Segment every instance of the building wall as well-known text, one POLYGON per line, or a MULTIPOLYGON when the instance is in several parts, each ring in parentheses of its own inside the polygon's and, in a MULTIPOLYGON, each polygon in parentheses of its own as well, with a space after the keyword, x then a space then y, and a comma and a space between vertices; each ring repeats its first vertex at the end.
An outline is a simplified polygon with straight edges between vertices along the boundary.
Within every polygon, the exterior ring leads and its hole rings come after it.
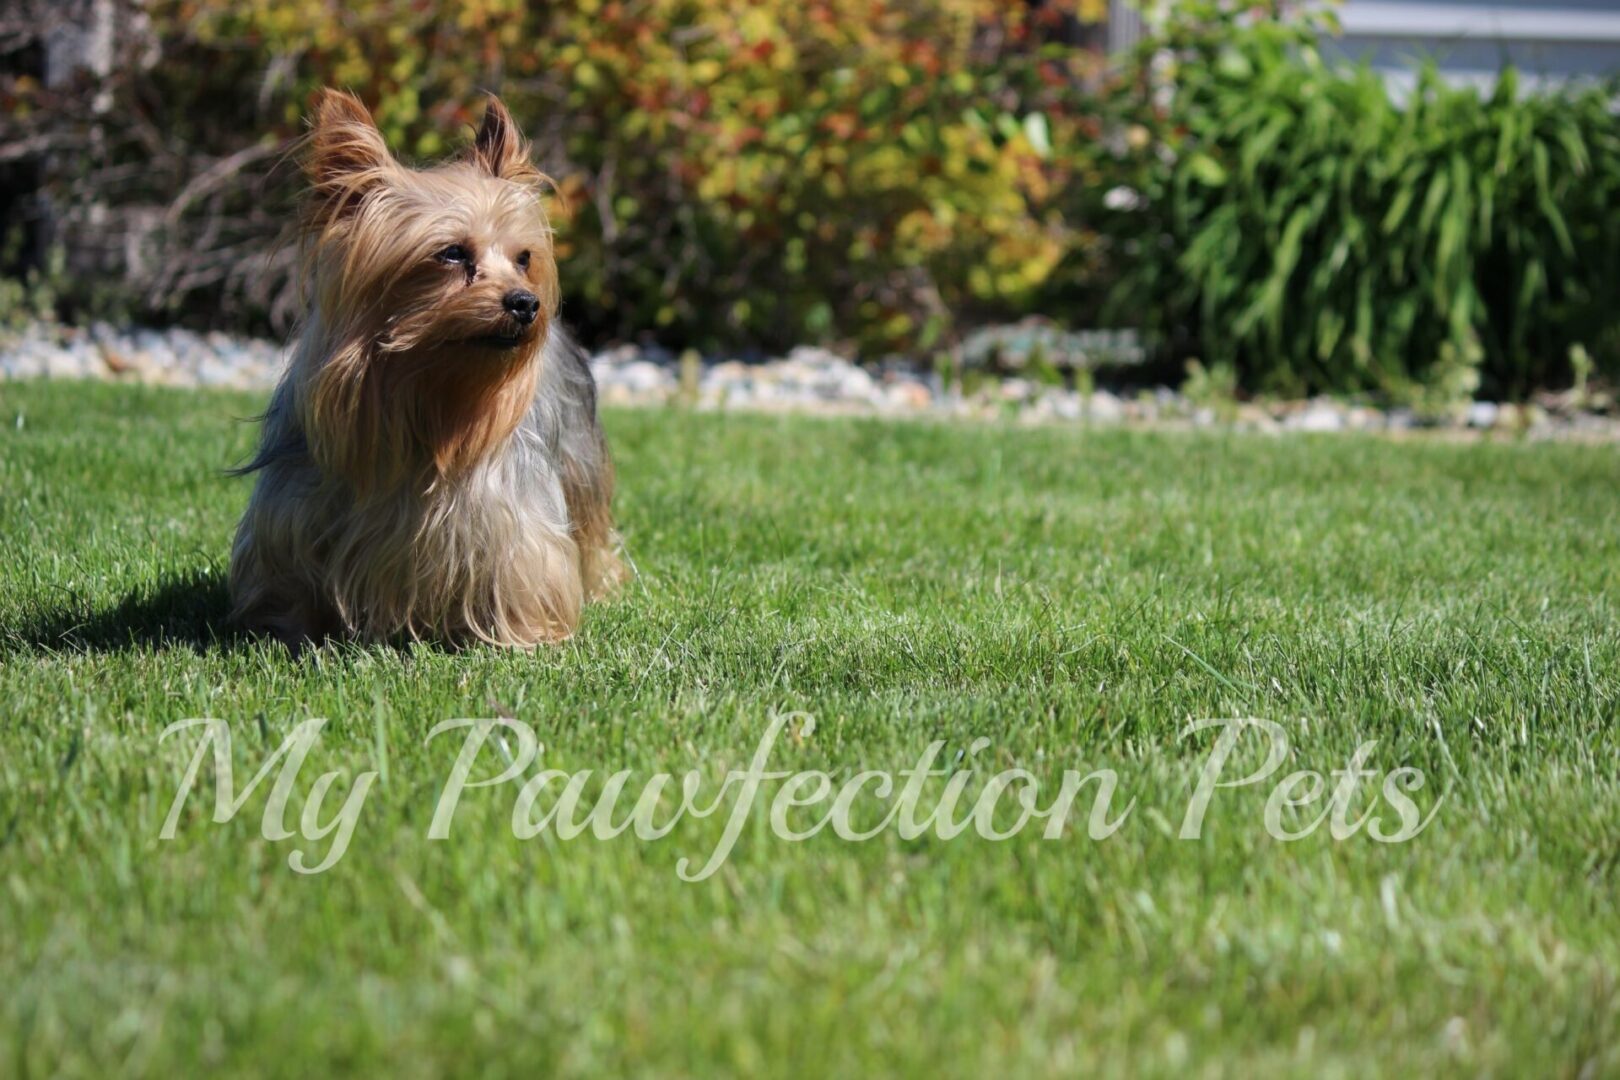
POLYGON ((1107 28, 1107 47, 1112 52, 1120 52, 1130 49, 1140 41, 1144 31, 1143 17, 1139 5, 1131 0, 1110 0, 1109 4, 1107 28))
POLYGON ((1332 47, 1343 56, 1368 60, 1394 83, 1409 83, 1414 66, 1422 56, 1433 55, 1449 79, 1489 86, 1503 65, 1510 62, 1525 74, 1529 83, 1605 77, 1620 72, 1620 0, 1349 0, 1338 10, 1345 33, 1332 47))

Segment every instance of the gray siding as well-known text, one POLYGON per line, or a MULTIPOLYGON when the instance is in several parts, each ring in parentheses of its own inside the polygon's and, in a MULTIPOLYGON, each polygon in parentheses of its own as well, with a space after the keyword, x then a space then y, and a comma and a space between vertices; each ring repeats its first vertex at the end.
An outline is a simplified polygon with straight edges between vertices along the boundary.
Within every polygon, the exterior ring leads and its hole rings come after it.
POLYGON ((1107 27, 1107 48, 1113 52, 1123 52, 1137 45, 1144 33, 1143 17, 1137 3, 1132 0, 1110 0, 1107 27))
POLYGON ((1338 10, 1345 34, 1331 47, 1341 55, 1369 61, 1396 84, 1410 82, 1412 67, 1425 56, 1434 56, 1449 80, 1491 85, 1502 66, 1511 62, 1527 75, 1530 83, 1600 78, 1620 72, 1620 0, 1349 0, 1338 10))

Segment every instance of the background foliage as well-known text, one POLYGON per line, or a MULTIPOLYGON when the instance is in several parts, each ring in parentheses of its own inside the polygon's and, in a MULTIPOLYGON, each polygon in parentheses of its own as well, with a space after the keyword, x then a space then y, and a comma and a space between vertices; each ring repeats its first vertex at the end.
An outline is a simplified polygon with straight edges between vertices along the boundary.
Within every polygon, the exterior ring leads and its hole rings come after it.
POLYGON ((1215 363, 1231 365, 1246 386, 1290 392, 1319 388, 1379 391, 1398 398, 1467 396, 1482 384, 1493 395, 1515 395, 1569 379, 1571 350, 1597 351, 1610 373, 1615 372, 1620 284, 1620 135, 1613 87, 1527 95, 1510 68, 1489 96, 1443 84, 1432 66, 1420 72, 1415 89, 1399 101, 1372 70, 1329 66, 1317 49, 1319 25, 1305 16, 1244 22, 1229 3, 1182 4, 1180 17, 1137 63, 1160 65, 1160 79, 1125 86, 1115 108, 1135 123, 1131 204, 1102 227, 1123 247, 1116 296, 1122 307, 1215 363), (1168 100, 1147 99, 1158 86, 1171 88, 1168 100))
MULTIPOLYGON (((667 345, 753 352, 814 339, 923 358, 954 348, 972 326, 1037 313, 1077 327, 1107 322, 1149 330, 1174 370, 1194 356, 1247 392, 1364 391, 1397 398, 1515 395, 1570 380, 1572 354, 1611 376, 1620 371, 1620 134, 1608 89, 1524 95, 1511 72, 1488 100, 1425 75, 1410 98, 1397 101, 1373 73, 1328 65, 1315 48, 1321 25, 1282 2, 1183 1, 1136 54, 1109 65, 1087 43, 1107 4, 1092 0, 351 0, 69 0, 126 6, 117 61, 106 78, 50 88, 24 74, 0 79, 0 111, 8 144, 28 148, 69 260, 65 277, 87 283, 119 272, 130 287, 93 298, 156 317, 283 329, 297 311, 289 247, 274 244, 298 181, 283 163, 313 91, 326 84, 356 89, 402 155, 424 161, 454 150, 477 115, 481 89, 503 94, 553 177, 568 317, 595 341, 652 333, 667 345)), ((69 282, 49 294, 63 306, 86 297, 69 282)))
POLYGON ((1014 314, 1077 238, 1054 204, 1073 166, 1053 145, 1075 145, 1072 121, 1054 122, 1046 109, 1068 106, 1095 54, 1066 45, 1100 3, 1008 5, 991 0, 614 0, 357 0, 161 0, 150 8, 158 61, 127 64, 114 113, 134 120, 91 151, 97 167, 157 156, 142 131, 162 131, 167 155, 134 192, 124 187, 113 197, 164 206, 144 244, 156 252, 145 303, 186 308, 195 290, 222 291, 251 315, 289 315, 284 258, 263 277, 240 269, 240 256, 263 241, 295 179, 271 170, 320 85, 351 87, 371 105, 386 135, 408 158, 429 159, 453 149, 479 110, 479 90, 501 92, 532 136, 542 164, 556 180, 570 316, 598 336, 652 331, 680 344, 774 347, 809 337, 845 336, 871 349, 929 346, 950 328, 949 314, 1014 314), (187 154, 231 165, 188 193, 187 154), (189 279, 161 268, 192 265, 189 279))

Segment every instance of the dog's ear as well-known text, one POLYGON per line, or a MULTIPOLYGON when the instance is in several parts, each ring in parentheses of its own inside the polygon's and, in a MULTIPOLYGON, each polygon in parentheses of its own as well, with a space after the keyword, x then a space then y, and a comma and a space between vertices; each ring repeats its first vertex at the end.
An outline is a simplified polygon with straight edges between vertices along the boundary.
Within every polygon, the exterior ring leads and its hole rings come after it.
POLYGON ((471 151, 472 161, 494 176, 505 179, 522 180, 538 179, 539 174, 529 158, 528 147, 507 109, 498 97, 490 94, 483 118, 471 151))
POLYGON ((370 188, 386 179, 395 163, 369 112, 357 97, 347 92, 323 89, 316 100, 304 161, 305 171, 313 186, 312 196, 325 217, 335 218, 352 209, 370 188))

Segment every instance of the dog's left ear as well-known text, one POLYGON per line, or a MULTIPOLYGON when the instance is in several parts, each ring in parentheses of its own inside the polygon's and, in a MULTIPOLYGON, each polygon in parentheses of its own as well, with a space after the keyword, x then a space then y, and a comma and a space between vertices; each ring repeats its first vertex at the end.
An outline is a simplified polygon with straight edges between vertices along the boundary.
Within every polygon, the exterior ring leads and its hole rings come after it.
POLYGON ((538 171, 529 159, 528 147, 506 108, 498 97, 490 94, 485 112, 472 149, 472 160, 494 176, 507 179, 526 180, 538 178, 538 171))

